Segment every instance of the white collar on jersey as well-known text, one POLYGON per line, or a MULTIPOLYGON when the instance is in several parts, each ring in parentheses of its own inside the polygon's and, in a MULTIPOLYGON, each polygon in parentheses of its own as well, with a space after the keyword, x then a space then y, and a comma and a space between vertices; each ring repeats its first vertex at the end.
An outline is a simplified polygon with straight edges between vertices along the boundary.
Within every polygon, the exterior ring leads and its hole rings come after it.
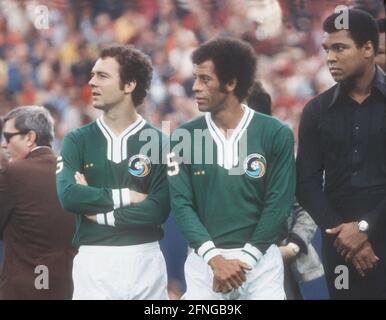
POLYGON ((246 105, 242 104, 243 110, 244 108, 244 113, 237 127, 233 130, 230 138, 226 139, 224 135, 211 118, 211 114, 208 112, 205 116, 206 122, 210 133, 217 146, 217 164, 223 167, 228 170, 232 168, 237 166, 239 161, 239 147, 238 143, 240 139, 243 135, 250 123, 254 115, 254 111, 246 105))
POLYGON ((96 120, 97 125, 105 137, 107 141, 107 159, 112 161, 115 163, 119 163, 127 158, 127 142, 128 138, 138 132, 146 124, 146 120, 144 120, 139 114, 137 120, 124 130, 119 136, 115 136, 111 129, 105 123, 102 116, 96 120))

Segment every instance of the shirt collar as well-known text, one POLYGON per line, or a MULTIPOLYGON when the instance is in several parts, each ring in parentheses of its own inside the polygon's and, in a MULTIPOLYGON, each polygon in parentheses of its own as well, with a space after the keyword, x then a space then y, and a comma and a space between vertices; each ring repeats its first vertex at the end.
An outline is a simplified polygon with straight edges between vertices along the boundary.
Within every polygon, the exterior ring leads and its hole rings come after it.
POLYGON ((385 93, 386 89, 385 84, 385 74, 383 70, 377 65, 376 66, 376 72, 373 84, 373 86, 377 88, 383 95, 384 96, 386 95, 385 93))
MULTIPOLYGON (((374 87, 377 88, 385 97, 385 74, 381 68, 377 65, 375 65, 375 69, 376 68, 374 77, 372 85, 373 89, 374 87)), ((338 83, 336 87, 330 104, 329 104, 328 108, 331 108, 337 101, 340 96, 344 95, 346 91, 344 87, 341 83, 338 83)))
POLYGON ((51 147, 45 146, 38 146, 34 148, 33 148, 27 156, 26 158, 32 158, 40 155, 43 154, 53 153, 51 147))

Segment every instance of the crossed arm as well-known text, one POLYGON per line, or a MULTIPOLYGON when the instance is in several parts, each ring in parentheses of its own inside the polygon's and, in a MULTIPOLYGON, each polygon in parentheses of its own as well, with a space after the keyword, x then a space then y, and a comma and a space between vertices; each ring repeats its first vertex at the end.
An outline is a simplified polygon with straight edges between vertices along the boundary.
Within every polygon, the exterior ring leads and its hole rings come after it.
MULTIPOLYGON (((129 193, 130 203, 137 203, 142 201, 146 199, 147 195, 147 194, 142 193, 132 190, 128 189, 124 191, 129 193)), ((85 176, 79 172, 77 171, 74 176, 75 182, 79 185, 88 186, 88 183, 85 176)), ((98 222, 97 215, 98 214, 87 214, 89 215, 85 215, 87 219, 97 223, 98 222)))
POLYGON ((169 196, 166 174, 166 168, 163 164, 155 165, 149 182, 148 193, 146 196, 128 188, 116 189, 90 186, 81 172, 82 168, 81 150, 80 143, 70 134, 65 137, 62 148, 62 156, 58 158, 57 179, 57 190, 59 199, 63 207, 76 214, 87 216, 92 215, 96 215, 96 219, 99 224, 105 224, 116 227, 131 225, 132 226, 144 225, 157 226, 165 222, 170 211, 169 196))

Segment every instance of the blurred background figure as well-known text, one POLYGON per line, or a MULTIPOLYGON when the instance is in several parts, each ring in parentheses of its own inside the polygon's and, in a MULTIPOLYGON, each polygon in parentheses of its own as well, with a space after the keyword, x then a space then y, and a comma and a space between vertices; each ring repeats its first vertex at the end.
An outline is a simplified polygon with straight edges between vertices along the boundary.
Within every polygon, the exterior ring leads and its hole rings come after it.
POLYGON ((188 248, 186 240, 183 237, 181 233, 176 226, 173 216, 170 215, 167 221, 163 226, 164 230, 164 238, 160 242, 161 249, 167 262, 168 284, 168 292, 170 300, 179 300, 182 296, 183 292, 185 292, 186 288, 184 277, 184 265, 187 255, 188 248))
POLYGON ((355 9, 359 9, 367 12, 371 15, 376 19, 381 17, 382 16, 382 12, 384 9, 384 1, 380 0, 354 0, 353 2, 353 6, 351 6, 355 9))
POLYGON ((292 211, 288 219, 288 235, 282 242, 280 247, 285 267, 284 285, 286 294, 288 300, 300 300, 304 299, 300 284, 305 282, 309 282, 323 276, 324 272, 319 256, 311 242, 315 235, 317 228, 316 224, 307 212, 295 201, 292 211))
POLYGON ((255 81, 252 87, 246 102, 249 107, 258 112, 271 116, 272 114, 272 101, 271 97, 268 92, 264 89, 260 81, 255 81))
POLYGON ((5 299, 70 299, 72 295, 72 262, 75 253, 70 243, 74 232, 74 223, 73 216, 61 208, 56 194, 55 181, 56 157, 51 148, 53 137, 53 121, 47 110, 42 107, 30 106, 17 108, 5 114, 2 145, 10 156, 10 162, 0 172, 0 237, 3 241, 4 247, 4 255, 0 273, 0 300, 5 299))

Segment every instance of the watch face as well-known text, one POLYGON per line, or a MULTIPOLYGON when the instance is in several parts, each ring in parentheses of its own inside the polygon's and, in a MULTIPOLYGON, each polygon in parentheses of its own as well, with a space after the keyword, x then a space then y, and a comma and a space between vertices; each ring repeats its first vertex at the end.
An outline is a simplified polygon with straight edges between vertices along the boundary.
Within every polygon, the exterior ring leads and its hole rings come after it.
POLYGON ((288 244, 288 245, 291 250, 292 250, 294 254, 298 254, 300 251, 300 247, 299 249, 298 245, 291 243, 288 244))
POLYGON ((362 220, 363 221, 360 221, 358 225, 359 229, 359 230, 364 232, 368 230, 368 223, 366 221, 362 220))

